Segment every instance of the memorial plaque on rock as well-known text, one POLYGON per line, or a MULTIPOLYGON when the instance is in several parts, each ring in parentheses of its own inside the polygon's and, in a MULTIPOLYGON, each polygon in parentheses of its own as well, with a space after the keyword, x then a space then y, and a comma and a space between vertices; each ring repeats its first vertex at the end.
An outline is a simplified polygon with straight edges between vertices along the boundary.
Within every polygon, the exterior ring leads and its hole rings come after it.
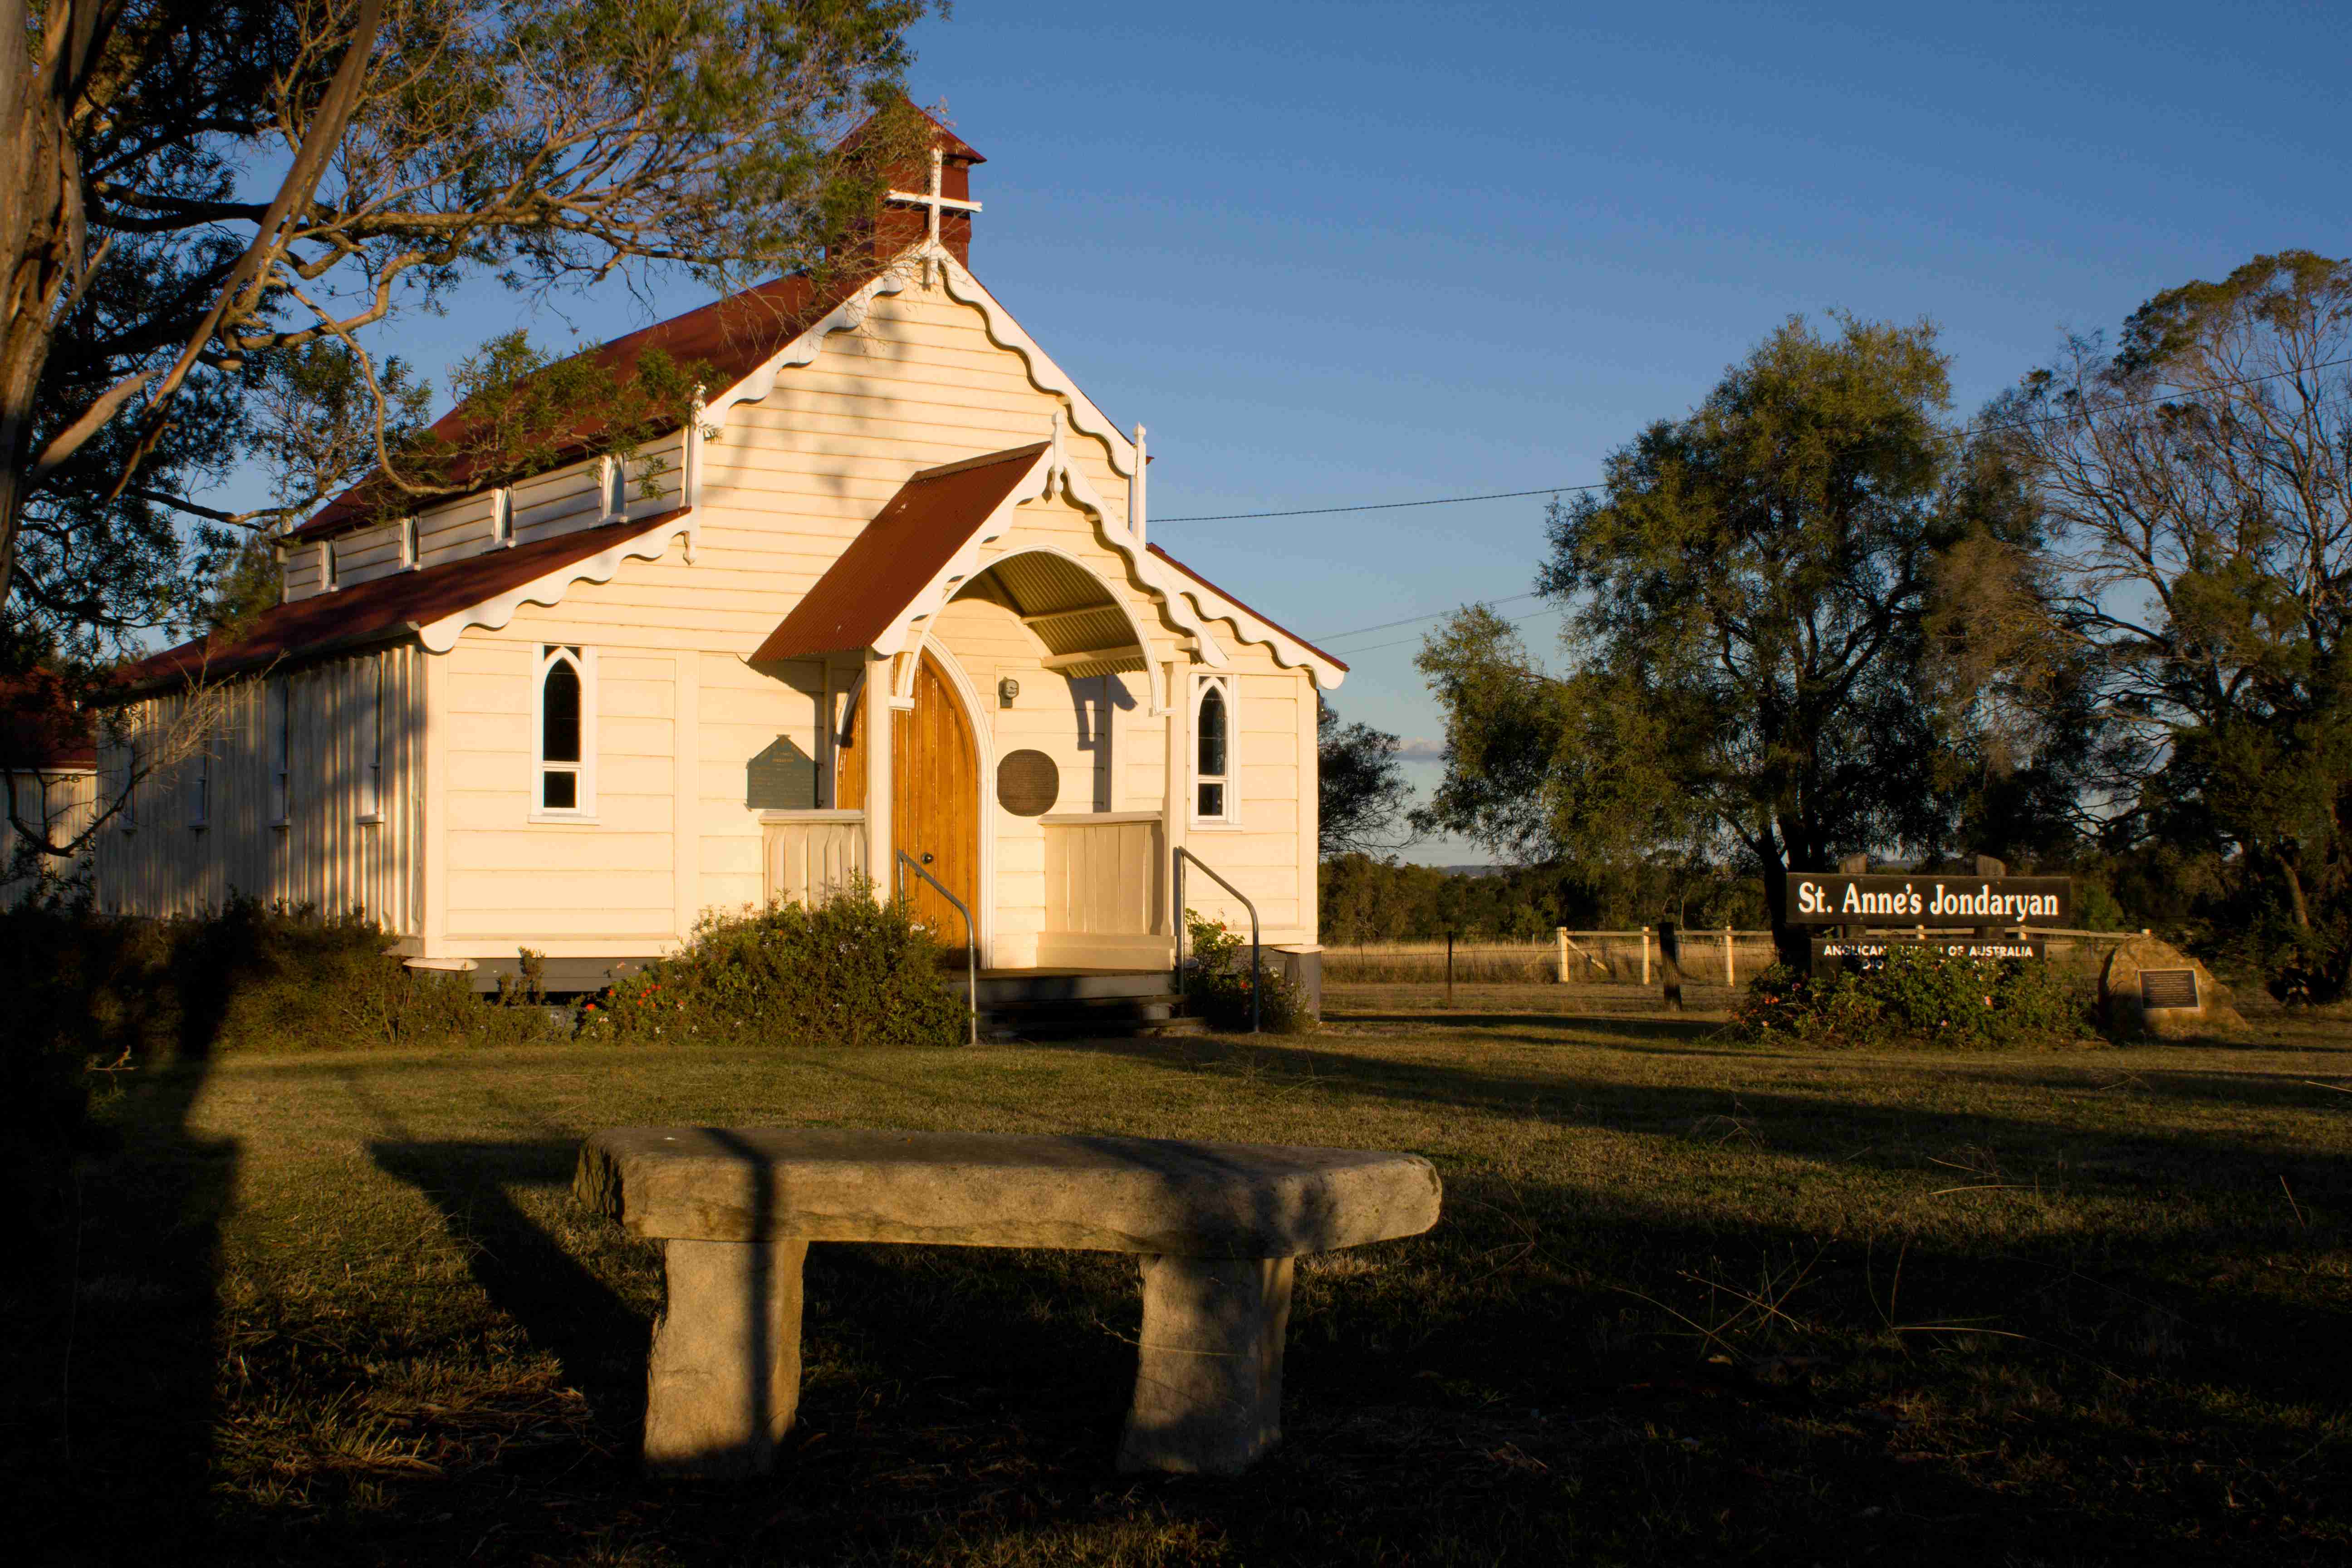
POLYGON ((1010 814, 1024 817, 1041 816, 1052 809, 1059 795, 1058 767, 1050 755, 1031 748, 1012 752, 1000 762, 997 773, 997 796, 1000 805, 1010 814))
POLYGON ((2150 969, 2138 972, 2143 1011, 2163 1009, 2196 1009, 2201 1005, 2195 971, 2185 969, 2150 969))

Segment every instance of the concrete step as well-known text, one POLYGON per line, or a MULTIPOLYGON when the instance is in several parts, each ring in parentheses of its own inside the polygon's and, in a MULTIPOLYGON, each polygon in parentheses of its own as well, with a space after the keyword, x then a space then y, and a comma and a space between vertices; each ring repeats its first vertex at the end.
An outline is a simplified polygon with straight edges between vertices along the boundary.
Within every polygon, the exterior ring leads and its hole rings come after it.
POLYGON ((1141 970, 1076 970, 983 971, 977 981, 977 1000, 983 1010, 996 1005, 1101 998, 1129 999, 1160 995, 1168 990, 1171 977, 1165 966, 1141 970))
POLYGON ((1063 1011, 1080 1012, 1108 1012, 1129 1008, 1171 1007, 1181 1000, 1177 994, 1166 990, 1154 994, 1024 999, 990 1002, 983 994, 979 1009, 985 1016, 992 1014, 1032 1016, 1063 1011))
POLYGON ((1002 1020, 993 1024, 984 1016, 980 1026, 983 1040, 1106 1039, 1172 1037, 1198 1035, 1207 1032, 1206 1021, 1191 1017, 1135 1018, 1099 1017, 1002 1020))

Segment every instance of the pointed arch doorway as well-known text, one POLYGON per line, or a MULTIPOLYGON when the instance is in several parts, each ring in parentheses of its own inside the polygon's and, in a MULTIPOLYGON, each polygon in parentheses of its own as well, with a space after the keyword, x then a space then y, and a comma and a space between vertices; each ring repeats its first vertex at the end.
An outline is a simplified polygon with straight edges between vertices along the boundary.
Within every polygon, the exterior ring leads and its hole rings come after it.
MULTIPOLYGON (((896 847, 918 860, 980 921, 980 767, 971 719, 938 659, 926 650, 915 675, 913 710, 891 711, 892 840, 896 847)), ((859 690, 845 742, 835 751, 835 801, 843 809, 866 809, 866 691, 859 690)), ((964 917, 928 885, 911 876, 907 879, 916 917, 954 954, 963 952, 964 917)), ((897 888, 898 867, 875 868, 875 880, 885 891, 897 888)))

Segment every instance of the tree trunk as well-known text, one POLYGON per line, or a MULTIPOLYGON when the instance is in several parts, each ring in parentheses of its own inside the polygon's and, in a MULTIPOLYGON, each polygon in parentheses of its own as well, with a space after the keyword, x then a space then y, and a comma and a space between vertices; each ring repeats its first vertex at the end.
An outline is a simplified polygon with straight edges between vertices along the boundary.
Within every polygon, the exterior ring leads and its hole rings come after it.
POLYGON ((2307 931, 2312 924, 2308 901, 2297 869, 2291 854, 2283 849, 2273 852, 2289 893, 2291 908, 2297 927, 2307 931))
MULTIPOLYGON (((0 595, 13 578, 15 551, 29 464, 37 394, 50 348, 54 319, 79 236, 68 173, 63 82, 79 79, 81 60, 68 58, 46 72, 35 58, 23 0, 0 0, 0 595)), ((50 5, 43 33, 63 26, 75 45, 89 41, 90 4, 50 5)))

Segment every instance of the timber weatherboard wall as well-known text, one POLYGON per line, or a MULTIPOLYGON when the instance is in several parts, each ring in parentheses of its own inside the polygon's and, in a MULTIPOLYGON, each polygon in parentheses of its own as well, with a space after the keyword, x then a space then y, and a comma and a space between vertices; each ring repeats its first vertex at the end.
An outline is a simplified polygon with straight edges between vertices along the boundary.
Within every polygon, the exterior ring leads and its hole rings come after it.
MULTIPOLYGON (((736 404, 692 455, 698 477, 692 514, 654 560, 625 559, 608 582, 571 582, 556 605, 520 605, 501 626, 468 626, 445 656, 408 646, 297 670, 296 820, 281 832, 262 822, 270 788, 262 682, 235 694, 210 826, 194 831, 171 808, 144 801, 136 834, 104 834, 100 880, 104 907, 162 914, 216 905, 236 890, 335 911, 360 907, 429 956, 509 960, 521 944, 558 958, 621 958, 672 951, 704 910, 735 911, 837 872, 855 833, 776 832, 777 819, 747 801, 746 767, 781 736, 813 759, 827 808, 834 735, 858 665, 856 655, 754 666, 750 656, 915 471, 1046 439, 1070 400, 1040 385, 1022 353, 992 339, 985 312, 934 289, 877 296, 861 326, 824 337, 808 363, 782 367, 762 398, 736 404), (593 818, 538 821, 532 712, 542 647, 593 648, 597 784, 593 818), (348 783, 350 683, 379 658, 395 663, 399 742, 388 741, 385 820, 362 826, 333 801, 348 783), (771 860, 790 839, 799 862, 771 860)), ((1070 678, 1045 669, 1045 644, 1003 602, 950 600, 929 626, 934 646, 962 679, 983 763, 981 805, 991 934, 1015 963, 1066 921, 1080 934, 1129 918, 1096 883, 1167 850, 1160 824, 1046 823, 1002 812, 989 763, 1024 745, 1048 752, 1063 774, 1055 817, 1160 812, 1171 738, 1145 672, 1070 678), (1011 674, 1024 689, 1013 710, 995 707, 995 681, 1011 674), (1097 732, 1104 706, 1110 716, 1108 755, 1097 732), (1066 826, 1055 861, 1045 835, 1066 826)), ((1314 938, 1314 689, 1228 621, 1206 621, 1231 662, 1235 823, 1178 827, 1176 837, 1257 899, 1270 943, 1314 938)), ((1133 621, 1154 670, 1190 666, 1190 640, 1103 533, 1125 542, 1128 484, 1101 437, 1067 430, 1066 459, 1101 500, 1101 526, 1061 496, 1023 503, 975 570, 1040 545, 1082 563, 1133 621)), ((418 507, 411 535, 396 521, 338 542, 337 579, 346 585, 402 567, 409 541, 423 570, 497 548, 498 496, 486 494, 418 507)), ((513 542, 526 543, 608 521, 604 461, 591 458, 514 485, 507 498, 513 542)), ((651 443, 624 469, 624 510, 643 517, 680 503, 690 440, 684 432, 651 443)), ((289 545, 283 568, 289 599, 320 591, 318 546, 289 545)), ((1241 925, 1241 910, 1199 878, 1188 890, 1194 908, 1241 925)), ((1190 684, 1167 690, 1189 756, 1190 684)))

